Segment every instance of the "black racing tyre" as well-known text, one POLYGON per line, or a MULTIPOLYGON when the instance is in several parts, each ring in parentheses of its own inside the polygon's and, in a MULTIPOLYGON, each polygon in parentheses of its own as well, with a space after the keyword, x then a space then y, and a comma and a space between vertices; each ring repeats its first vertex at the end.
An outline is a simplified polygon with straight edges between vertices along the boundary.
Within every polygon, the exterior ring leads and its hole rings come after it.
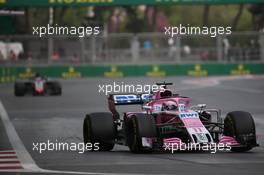
POLYGON ((55 95, 60 96, 62 93, 62 88, 60 83, 55 81, 56 82, 49 82, 46 84, 47 92, 51 95, 55 95))
POLYGON ((149 138, 158 136, 157 135, 157 131, 154 117, 152 115, 146 114, 135 114, 129 118, 125 121, 126 141, 129 148, 131 152, 136 153, 147 153, 152 151, 152 149, 150 148, 144 148, 142 145, 142 137, 149 137, 149 138))
POLYGON ((24 83, 20 83, 16 82, 15 84, 14 91, 15 96, 24 96, 26 91, 26 85, 24 83))
POLYGON ((224 135, 228 136, 233 137, 243 146, 239 147, 233 147, 232 146, 231 151, 236 152, 243 152, 251 150, 253 147, 257 145, 256 142, 256 137, 255 124, 253 118, 250 113, 242 111, 234 111, 229 113, 228 113, 224 121, 224 135))
POLYGON ((54 86, 54 95, 58 95, 58 96, 62 95, 62 88, 60 83, 56 82, 54 86))
POLYGON ((83 125, 83 134, 84 142, 85 144, 90 143, 94 145, 95 143, 99 143, 99 150, 97 151, 109 151, 113 149, 115 143, 114 142, 116 130, 115 129, 113 117, 111 113, 101 112, 103 113, 97 113, 87 114, 84 120, 83 125))

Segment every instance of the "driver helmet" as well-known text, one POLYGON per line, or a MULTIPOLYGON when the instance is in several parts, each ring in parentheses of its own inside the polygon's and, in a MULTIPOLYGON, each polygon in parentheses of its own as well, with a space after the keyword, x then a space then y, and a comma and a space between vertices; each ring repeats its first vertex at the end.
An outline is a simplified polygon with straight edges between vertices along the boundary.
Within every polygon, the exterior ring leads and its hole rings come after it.
POLYGON ((172 96, 172 91, 167 89, 163 90, 160 94, 160 97, 163 98, 167 98, 172 96))
POLYGON ((172 101, 168 101, 164 103, 163 106, 163 110, 168 111, 174 111, 178 109, 176 102, 172 101))

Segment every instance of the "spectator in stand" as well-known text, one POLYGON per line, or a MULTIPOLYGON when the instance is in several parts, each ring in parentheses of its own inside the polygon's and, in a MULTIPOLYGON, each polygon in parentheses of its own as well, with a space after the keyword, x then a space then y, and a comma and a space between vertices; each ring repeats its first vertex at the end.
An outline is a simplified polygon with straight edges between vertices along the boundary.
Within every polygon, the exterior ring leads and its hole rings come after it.
POLYGON ((240 44, 240 43, 237 42, 235 45, 233 51, 234 49, 234 61, 239 61, 243 60, 243 50, 240 44))
POLYGON ((150 56, 151 54, 152 45, 150 41, 149 40, 145 40, 143 44, 144 51, 146 55, 146 56, 150 56))
POLYGON ((200 59, 203 61, 208 61, 209 59, 209 52, 207 51, 202 51, 200 54, 200 59))
POLYGON ((0 62, 4 61, 4 57, 1 51, 0 52, 0 62))
POLYGON ((249 48, 250 48, 249 55, 249 59, 252 60, 259 60, 260 51, 260 47, 258 42, 256 42, 253 38, 251 41, 250 39, 250 43, 249 48))
POLYGON ((55 51, 52 56, 52 60, 55 61, 59 61, 60 57, 59 53, 56 51, 55 51))
POLYGON ((223 41, 223 52, 224 60, 229 61, 230 61, 229 58, 230 60, 229 56, 230 58, 230 52, 229 54, 230 47, 229 40, 226 38, 224 38, 223 41))
POLYGON ((32 54, 30 53, 28 53, 27 61, 30 63, 31 63, 33 59, 32 58, 32 54))
POLYGON ((256 54, 255 52, 256 56, 255 58, 257 59, 255 60, 260 60, 260 56, 261 52, 260 50, 261 50, 260 44, 260 40, 258 40, 255 44, 255 48, 256 54))
POLYGON ((71 60, 71 62, 76 64, 81 62, 80 61, 80 60, 77 54, 75 52, 71 60))
POLYGON ((9 56, 9 60, 13 61, 17 61, 17 56, 12 49, 11 51, 10 49, 9 56))
POLYGON ((139 43, 138 38, 135 34, 131 41, 131 54, 134 62, 135 62, 139 59, 140 47, 140 41, 139 43))
POLYGON ((169 48, 168 57, 172 59, 173 59, 176 54, 177 50, 176 46, 174 42, 174 39, 173 38, 169 38, 168 41, 169 48))

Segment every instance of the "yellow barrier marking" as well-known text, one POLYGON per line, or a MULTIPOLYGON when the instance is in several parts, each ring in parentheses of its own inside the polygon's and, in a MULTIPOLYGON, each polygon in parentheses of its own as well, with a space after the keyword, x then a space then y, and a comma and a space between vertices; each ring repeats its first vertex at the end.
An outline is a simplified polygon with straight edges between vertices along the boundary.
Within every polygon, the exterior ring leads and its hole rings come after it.
POLYGON ((121 70, 120 72, 116 66, 112 66, 111 69, 111 71, 109 72, 104 72, 104 76, 107 77, 123 77, 124 76, 122 71, 121 70))
POLYGON ((82 76, 81 73, 76 71, 74 67, 69 67, 68 72, 63 72, 62 75, 63 78, 80 78, 82 76))
POLYGON ((249 75, 250 73, 250 72, 247 68, 246 70, 243 64, 239 64, 237 68, 233 70, 231 70, 231 75, 249 75))
POLYGON ((165 71, 161 71, 159 66, 156 65, 152 67, 152 71, 146 73, 147 76, 154 77, 159 77, 166 76, 166 72, 165 71))
POLYGON ((200 64, 196 64, 194 68, 194 70, 192 70, 188 71, 188 75, 191 76, 207 76, 208 75, 208 71, 206 70, 202 70, 201 65, 200 64))
POLYGON ((26 68, 25 72, 23 72, 19 74, 19 78, 24 78, 22 79, 26 78, 29 78, 34 76, 35 74, 32 70, 32 69, 33 68, 29 67, 27 68, 26 68))

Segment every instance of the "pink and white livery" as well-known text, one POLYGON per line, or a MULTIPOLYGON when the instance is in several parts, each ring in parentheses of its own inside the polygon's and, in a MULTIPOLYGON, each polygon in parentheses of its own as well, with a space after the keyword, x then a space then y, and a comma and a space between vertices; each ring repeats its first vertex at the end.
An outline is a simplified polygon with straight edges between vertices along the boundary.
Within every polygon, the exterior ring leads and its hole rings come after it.
POLYGON ((113 94, 108 97, 108 105, 110 112, 92 113, 86 115, 83 125, 83 134, 85 143, 94 143, 98 142, 101 151, 108 151, 112 150, 115 144, 127 145, 131 152, 137 153, 146 152, 150 152, 154 150, 166 150, 174 148, 189 147, 196 150, 198 146, 218 146, 230 148, 229 150, 236 152, 241 152, 248 151, 257 146, 255 127, 254 121, 250 113, 241 111, 235 111, 228 113, 224 120, 222 120, 220 110, 214 109, 206 109, 206 104, 200 104, 196 106, 190 107, 190 98, 182 96, 178 94, 173 94, 171 90, 167 89, 167 85, 172 85, 172 83, 167 83, 156 83, 163 88, 151 94, 113 94), (116 109, 116 105, 131 105, 134 104, 140 104, 142 108, 142 112, 126 112, 121 116, 116 109), (192 147, 194 145, 197 147, 192 147))

